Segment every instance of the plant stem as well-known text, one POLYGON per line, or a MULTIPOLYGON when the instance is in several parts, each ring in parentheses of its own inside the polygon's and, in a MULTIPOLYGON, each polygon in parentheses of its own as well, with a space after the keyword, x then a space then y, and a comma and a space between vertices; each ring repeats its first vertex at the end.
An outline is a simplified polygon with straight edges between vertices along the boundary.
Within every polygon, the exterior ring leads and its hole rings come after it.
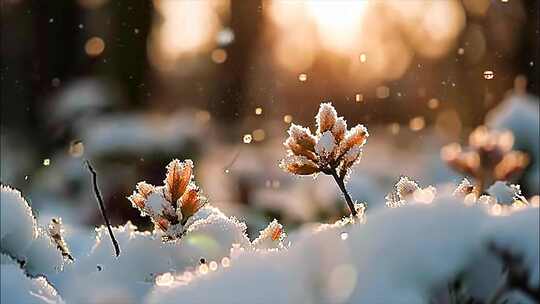
POLYGON ((353 202, 350 196, 345 187, 344 180, 344 179, 339 176, 335 168, 330 168, 328 171, 334 178, 345 198, 347 204, 351 211, 352 216, 356 217, 357 213, 353 202))
POLYGON ((120 253, 120 249, 117 241, 114 236, 108 216, 107 216, 102 197, 97 182, 97 174, 95 170, 93 168, 88 160, 86 160, 86 163, 89 170, 92 175, 94 192, 100 208, 100 210, 105 222, 114 247, 116 256, 118 257, 120 253))

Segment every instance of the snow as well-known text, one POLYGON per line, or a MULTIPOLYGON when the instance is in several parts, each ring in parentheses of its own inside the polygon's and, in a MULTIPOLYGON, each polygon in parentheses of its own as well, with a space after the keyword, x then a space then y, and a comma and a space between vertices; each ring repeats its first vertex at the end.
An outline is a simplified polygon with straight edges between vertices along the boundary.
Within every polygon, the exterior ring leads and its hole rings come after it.
POLYGON ((27 277, 19 266, 13 263, 4 263, 4 256, 2 256, 2 263, 0 266, 1 277, 0 284, 0 303, 14 303, 37 304, 60 304, 64 302, 52 286, 48 283, 46 279, 42 277, 33 278, 27 277))
POLYGON ((39 227, 30 207, 19 191, 18 191, 7 186, 1 185, 1 252, 15 258, 20 261, 24 261, 24 268, 31 276, 42 275, 52 275, 61 270, 64 262, 61 253, 56 249, 56 245, 52 242, 44 228, 39 227))
POLYGON ((317 154, 324 157, 328 157, 332 153, 336 146, 334 136, 333 136, 331 131, 325 131, 317 142, 315 146, 315 150, 317 154))
POLYGON ((509 185, 507 182, 497 181, 487 189, 487 193, 493 197, 495 197, 499 203, 507 204, 511 204, 521 193, 519 186, 515 185, 509 185))
POLYGON ((121 249, 120 257, 114 257, 112 245, 105 227, 98 229, 96 242, 89 254, 85 256, 78 257, 74 263, 66 265, 64 272, 54 278, 54 283, 68 302, 77 303, 87 301, 114 301, 120 299, 128 300, 135 303, 153 286, 154 279, 158 274, 173 271, 181 272, 196 266, 201 258, 208 260, 219 260, 223 257, 228 255, 234 243, 247 247, 251 245, 245 233, 246 225, 234 219, 227 217, 217 209, 208 205, 199 210, 191 219, 192 223, 187 223, 189 228, 181 239, 163 243, 160 231, 148 232, 137 232, 135 226, 130 223, 113 229, 121 249))
MULTIPOLYGON (((247 252, 232 260, 231 267, 205 275, 198 275, 190 283, 167 286, 156 286, 148 298, 146 303, 175 303, 179 298, 186 302, 203 303, 243 302, 249 303, 428 303, 435 295, 434 290, 445 289, 449 281, 468 268, 476 258, 489 256, 486 243, 492 241, 525 253, 528 267, 538 267, 538 208, 528 208, 504 217, 492 217, 481 208, 465 206, 460 200, 447 195, 439 198, 431 204, 417 204, 395 209, 379 209, 368 216, 367 222, 362 225, 353 225, 348 232, 348 237, 342 238, 342 226, 331 227, 314 234, 310 228, 306 228, 296 236, 294 245, 287 250, 272 254, 247 252), (209 294, 202 290, 213 290, 209 294)), ((531 278, 532 287, 539 285, 537 272, 531 278)))
POLYGON ((31 245, 32 241, 37 235, 36 220, 33 215, 30 207, 24 198, 22 197, 20 192, 7 186, 1 185, 0 210, 0 245, 2 253, 6 253, 18 259, 24 260, 26 250, 31 245))

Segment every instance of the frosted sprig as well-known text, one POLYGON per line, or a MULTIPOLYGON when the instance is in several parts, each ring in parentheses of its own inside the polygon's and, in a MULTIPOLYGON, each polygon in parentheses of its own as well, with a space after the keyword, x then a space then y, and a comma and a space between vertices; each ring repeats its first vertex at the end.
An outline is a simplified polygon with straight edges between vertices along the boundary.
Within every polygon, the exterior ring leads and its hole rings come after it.
POLYGON ((331 103, 322 103, 316 116, 317 130, 314 136, 309 129, 292 123, 288 131, 289 136, 284 144, 287 149, 287 157, 282 160, 279 166, 286 171, 298 175, 311 175, 321 172, 325 173, 331 168, 335 168, 340 176, 345 177, 351 168, 360 160, 362 153, 362 147, 366 142, 369 135, 367 128, 360 124, 347 131, 347 124, 343 117, 338 117, 335 109, 331 103))
POLYGON ((164 238, 169 239, 175 239, 181 237, 185 230, 185 226, 189 218, 194 215, 197 211, 207 203, 207 199, 202 195, 200 189, 193 181, 193 164, 191 160, 186 160, 182 163, 177 159, 173 159, 167 166, 167 171, 163 186, 155 186, 143 181, 139 182, 136 186, 136 190, 128 199, 135 208, 139 209, 141 215, 150 217, 156 228, 164 232, 164 238))
POLYGON ((513 150, 514 137, 511 131, 505 131, 491 130, 484 126, 478 126, 469 136, 468 147, 464 148, 458 143, 452 143, 441 148, 441 158, 451 167, 457 171, 473 178, 476 180, 477 195, 480 195, 488 185, 498 180, 508 180, 522 172, 529 163, 529 158, 527 154, 519 151, 513 150))
POLYGON ((392 192, 388 194, 385 198, 387 207, 394 208, 400 207, 412 202, 428 204, 432 202, 435 197, 437 192, 435 187, 429 186, 422 188, 413 180, 406 176, 402 176, 396 183, 392 192))
POLYGON ((47 230, 49 236, 56 246, 64 258, 73 261, 73 257, 70 252, 69 248, 63 237, 63 233, 64 231, 61 218, 52 218, 47 230))
POLYGON ((275 218, 267 227, 259 232, 259 236, 251 243, 255 249, 270 249, 274 248, 279 249, 284 249, 283 241, 287 236, 284 231, 283 227, 275 218))
POLYGON ((487 189, 486 194, 478 195, 477 189, 465 178, 458 186, 453 193, 453 196, 463 199, 463 202, 467 205, 478 205, 486 207, 491 214, 496 215, 506 215, 515 210, 531 205, 530 203, 522 194, 520 186, 516 184, 510 184, 506 182, 498 181, 493 184, 487 189))
POLYGON ((322 173, 333 176, 344 195, 352 214, 357 215, 353 202, 345 188, 344 182, 350 173, 352 167, 360 161, 362 153, 362 147, 366 142, 369 135, 367 128, 359 124, 347 131, 347 122, 343 117, 339 117, 331 103, 321 103, 315 119, 317 128, 315 134, 311 133, 310 129, 293 123, 288 130, 289 137, 283 142, 287 150, 287 156, 280 163, 280 167, 287 172, 296 175, 315 175, 322 173))

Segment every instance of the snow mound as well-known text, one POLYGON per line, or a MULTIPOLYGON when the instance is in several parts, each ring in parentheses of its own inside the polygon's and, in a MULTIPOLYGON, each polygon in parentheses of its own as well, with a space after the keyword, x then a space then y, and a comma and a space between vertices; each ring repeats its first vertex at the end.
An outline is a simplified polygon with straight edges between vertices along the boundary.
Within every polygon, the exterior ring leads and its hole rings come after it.
POLYGON ((37 304, 60 304, 64 302, 53 287, 50 285, 44 277, 30 278, 25 275, 23 270, 18 265, 11 263, 4 263, 4 256, 3 261, 0 267, 1 278, 0 283, 0 303, 14 303, 37 304))
POLYGON ((464 271, 470 271, 471 261, 492 256, 487 245, 493 242, 501 246, 508 246, 525 258, 527 267, 534 270, 530 279, 531 286, 539 286, 538 271, 538 208, 523 208, 506 216, 494 217, 478 206, 468 207, 458 199, 442 195, 431 204, 416 204, 394 209, 380 209, 369 215, 364 225, 351 225, 345 236, 341 225, 332 226, 317 233, 302 232, 290 249, 275 253, 247 251, 232 259, 231 266, 207 273, 197 275, 188 282, 155 287, 146 299, 147 303, 176 303, 180 298, 187 303, 377 303, 428 303, 438 296, 436 290, 446 290, 449 283, 464 271), (209 289, 213 292, 201 292, 209 289))

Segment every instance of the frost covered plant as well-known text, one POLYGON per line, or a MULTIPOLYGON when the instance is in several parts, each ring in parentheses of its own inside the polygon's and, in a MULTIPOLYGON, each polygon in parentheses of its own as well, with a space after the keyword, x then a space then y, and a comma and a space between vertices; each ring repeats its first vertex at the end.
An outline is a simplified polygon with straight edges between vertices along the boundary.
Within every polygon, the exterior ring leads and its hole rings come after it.
POLYGON ((458 186, 453 193, 453 196, 463 199, 464 203, 468 205, 472 205, 477 204, 487 206, 492 215, 504 215, 527 206, 532 205, 522 194, 520 186, 515 184, 510 184, 506 182, 498 181, 496 182, 487 189, 486 194, 478 195, 477 189, 465 178, 458 186))
POLYGON ((275 218, 265 229, 261 230, 259 236, 252 242, 252 246, 257 249, 283 249, 284 247, 282 242, 287 236, 284 231, 283 227, 275 218))
POLYGON ((71 254, 68 246, 63 237, 63 230, 61 218, 52 218, 47 231, 51 239, 56 245, 58 250, 59 250, 63 257, 72 261, 74 260, 71 254))
POLYGON ((366 127, 360 124, 348 130, 346 122, 343 117, 338 117, 335 109, 331 103, 322 103, 316 116, 317 131, 314 136, 309 129, 292 123, 288 131, 289 136, 284 143, 287 150, 287 156, 280 163, 280 167, 290 173, 297 175, 315 175, 321 172, 328 175, 332 175, 343 194, 353 217, 358 213, 352 200, 345 187, 345 180, 354 165, 359 162, 362 154, 362 147, 366 142, 369 135, 366 127))
POLYGON ((457 171, 474 178, 476 181, 476 188, 479 194, 484 191, 487 186, 498 180, 508 180, 516 175, 521 173, 529 163, 529 158, 527 154, 519 151, 512 150, 514 142, 513 134, 509 131, 501 131, 491 130, 484 126, 479 126, 469 135, 469 148, 463 149, 459 143, 452 143, 441 148, 441 157, 446 163, 457 171))
POLYGON ((199 187, 193 182, 193 164, 191 160, 186 160, 182 163, 176 158, 167 165, 167 174, 162 186, 154 186, 144 181, 138 183, 132 195, 128 197, 133 206, 140 210, 141 215, 150 217, 156 228, 164 232, 164 238, 171 240, 179 238, 183 235, 187 221, 191 217, 202 207, 207 203, 207 199, 201 195, 199 187))
POLYGON ((422 188, 413 180, 406 176, 402 176, 394 186, 394 190, 385 197, 386 202, 386 206, 392 208, 400 207, 406 205, 410 201, 427 204, 431 203, 434 199, 437 192, 435 187, 431 186, 426 187, 422 188))

